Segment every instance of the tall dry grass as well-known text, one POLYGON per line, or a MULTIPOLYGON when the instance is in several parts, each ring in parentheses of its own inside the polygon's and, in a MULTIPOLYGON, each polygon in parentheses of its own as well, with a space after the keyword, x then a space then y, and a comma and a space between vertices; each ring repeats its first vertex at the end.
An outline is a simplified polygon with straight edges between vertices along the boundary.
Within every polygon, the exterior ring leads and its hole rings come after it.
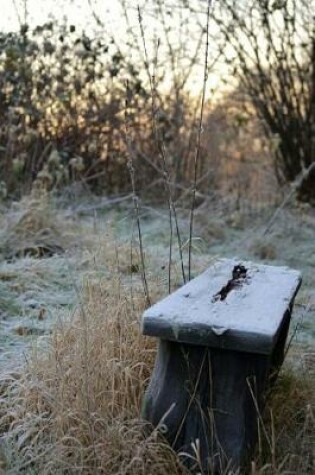
MULTIPOLYGON (((142 336, 140 330, 140 318, 146 304, 140 277, 140 255, 129 243, 121 243, 115 239, 115 231, 107 224, 104 232, 87 232, 84 238, 85 251, 78 254, 78 258, 68 262, 69 276, 76 290, 78 305, 69 321, 60 320, 44 350, 35 347, 24 368, 0 377, 0 441, 4 454, 0 459, 0 469, 6 465, 7 474, 120 474, 187 474, 179 458, 165 442, 158 430, 153 430, 140 421, 141 400, 155 360, 155 341, 142 336), (78 288, 75 271, 84 272, 82 288, 78 288)), ((281 376, 267 409, 265 419, 261 422, 258 448, 251 469, 251 474, 313 473, 312 442, 314 435, 313 390, 307 370, 301 375, 291 371, 281 376)), ((57 239, 69 240, 69 226, 60 220, 63 215, 49 204, 47 195, 22 201, 8 231, 21 243, 28 231, 32 237, 59 223, 57 239)), ((147 254, 149 283, 153 300, 159 299, 168 287, 157 276, 157 261, 147 254)))
MULTIPOLYGON (((48 348, 44 351, 34 348, 28 363, 23 371, 2 376, 0 383, 1 396, 0 425, 7 474, 64 474, 175 475, 188 473, 180 459, 164 441, 158 430, 152 430, 140 420, 141 400, 153 367, 156 349, 155 341, 141 335, 139 322, 145 303, 140 277, 134 276, 132 293, 126 273, 127 248, 123 246, 120 259, 120 248, 106 236, 105 245, 100 247, 97 263, 107 263, 107 273, 93 272, 96 260, 91 258, 85 261, 86 275, 82 289, 77 289, 78 305, 70 321, 60 322, 54 331, 48 348)), ((312 441, 314 436, 313 389, 307 373, 299 375, 291 371, 281 376, 272 396, 261 428, 257 453, 250 469, 251 474, 311 474, 314 467, 312 441)), ((161 297, 155 289, 154 299, 161 297)))
MULTIPOLYGON (((158 431, 150 431, 139 419, 142 395, 153 365, 155 353, 155 342, 142 337, 139 330, 139 318, 145 306, 145 299, 139 275, 140 259, 138 253, 130 245, 117 243, 109 225, 105 234, 94 239, 90 234, 85 240, 85 252, 79 254, 78 267, 86 269, 81 289, 77 288, 77 279, 69 261, 69 276, 77 292, 78 305, 69 322, 59 321, 48 346, 44 351, 34 347, 29 361, 23 371, 7 374, 2 374, 0 384, 1 401, 0 424, 5 457, 0 458, 0 468, 6 465, 8 473, 90 473, 163 474, 170 470, 174 473, 185 473, 184 469, 170 447, 161 440, 158 431), (129 284, 132 279, 132 292, 129 284)), ((35 220, 38 226, 29 226, 35 234, 51 224, 51 213, 59 214, 51 207, 45 214, 45 205, 29 199, 27 208, 8 230, 22 243, 24 233, 30 231, 28 224, 35 220)), ((66 239, 67 229, 60 227, 60 235, 66 239)))
POLYGON ((101 473, 166 473, 172 467, 179 472, 179 463, 169 447, 157 442, 157 431, 146 437, 143 425, 139 421, 142 394, 153 363, 155 348, 154 342, 141 337, 139 330, 139 316, 144 307, 144 299, 141 294, 131 296, 116 274, 109 280, 87 281, 82 290, 82 302, 73 318, 72 323, 59 326, 54 333, 49 350, 46 354, 34 352, 32 361, 22 374, 6 383, 2 380, 2 387, 6 387, 3 394, 1 416, 1 429, 9 431, 6 443, 9 455, 10 473, 101 473))

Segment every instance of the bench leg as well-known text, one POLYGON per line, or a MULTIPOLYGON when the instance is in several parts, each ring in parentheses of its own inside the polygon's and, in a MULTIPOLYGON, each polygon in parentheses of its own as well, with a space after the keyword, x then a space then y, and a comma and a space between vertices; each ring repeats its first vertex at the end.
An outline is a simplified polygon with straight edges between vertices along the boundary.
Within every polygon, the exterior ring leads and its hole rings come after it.
MULTIPOLYGON (((195 456, 194 443, 203 470, 218 473, 228 468, 236 470, 245 464, 257 439, 257 409, 262 410, 270 372, 271 358, 261 355, 210 348, 160 340, 154 371, 144 399, 142 416, 156 427, 162 424, 167 439, 174 449, 195 456)), ((195 464, 188 456, 184 463, 193 470, 195 464)))

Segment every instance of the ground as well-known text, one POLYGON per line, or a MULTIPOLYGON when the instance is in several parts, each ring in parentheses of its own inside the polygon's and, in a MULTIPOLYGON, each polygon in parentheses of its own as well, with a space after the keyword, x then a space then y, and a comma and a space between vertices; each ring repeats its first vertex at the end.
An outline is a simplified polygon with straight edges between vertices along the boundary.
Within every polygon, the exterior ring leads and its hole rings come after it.
MULTIPOLYGON (((109 277, 115 267, 123 286, 130 288, 134 286, 141 287, 141 261, 137 243, 138 232, 132 203, 128 200, 108 201, 84 198, 74 206, 68 199, 46 198, 27 199, 8 209, 3 207, 1 218, 2 229, 0 237, 1 262, 0 266, 0 379, 4 381, 9 372, 17 372, 38 348, 48 349, 54 326, 69 324, 81 303, 81 297, 87 282, 95 282, 104 277, 109 277), (35 248, 40 248, 39 240, 45 238, 45 248, 56 250, 50 254, 36 255, 35 248)), ((315 215, 311 208, 290 203, 284 209, 278 209, 273 206, 256 206, 251 203, 237 204, 217 201, 202 204, 195 214, 193 246, 193 276, 197 274, 211 264, 215 257, 233 257, 278 265, 285 265, 301 271, 303 275, 303 283, 296 299, 290 333, 290 348, 287 359, 296 366, 314 369, 315 354, 313 348, 315 337, 315 215)), ((143 204, 141 208, 141 228, 149 287, 153 300, 165 295, 168 289, 169 240, 170 233, 168 211, 162 207, 143 204)), ((189 209, 178 208, 178 218, 186 267, 189 231, 189 209)), ((173 289, 181 284, 181 268, 175 231, 174 231, 171 273, 173 289)))

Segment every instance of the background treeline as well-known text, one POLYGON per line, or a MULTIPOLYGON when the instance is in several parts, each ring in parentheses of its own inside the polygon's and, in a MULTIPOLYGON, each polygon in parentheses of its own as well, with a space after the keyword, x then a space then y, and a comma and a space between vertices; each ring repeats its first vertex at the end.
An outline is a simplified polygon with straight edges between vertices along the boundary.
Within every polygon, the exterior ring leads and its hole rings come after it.
MULTIPOLYGON (((21 23, 19 32, 0 33, 0 179, 2 196, 16 196, 29 192, 35 182, 49 189, 79 180, 95 192, 115 193, 130 190, 130 160, 135 171, 136 187, 155 196, 165 180, 164 158, 175 194, 181 193, 191 185, 194 174, 194 164, 203 73, 205 33, 204 24, 207 2, 172 0, 167 6, 159 0, 152 0, 136 13, 137 21, 134 25, 135 9, 132 3, 121 0, 122 23, 126 24, 126 35, 108 33, 105 20, 93 13, 98 29, 91 35, 67 21, 52 21, 32 29, 25 23, 21 23)), ((217 190, 248 194, 259 186, 263 189, 275 189, 275 179, 280 184, 291 183, 314 163, 315 69, 315 38, 310 1, 244 1, 241 8, 233 0, 226 0, 212 9, 211 15, 208 75, 221 74, 221 82, 216 89, 222 91, 226 82, 230 83, 226 93, 219 95, 208 87, 197 172, 198 191, 204 195, 217 190)), ((314 174, 312 170, 302 184, 300 196, 309 201, 314 199, 314 174)))

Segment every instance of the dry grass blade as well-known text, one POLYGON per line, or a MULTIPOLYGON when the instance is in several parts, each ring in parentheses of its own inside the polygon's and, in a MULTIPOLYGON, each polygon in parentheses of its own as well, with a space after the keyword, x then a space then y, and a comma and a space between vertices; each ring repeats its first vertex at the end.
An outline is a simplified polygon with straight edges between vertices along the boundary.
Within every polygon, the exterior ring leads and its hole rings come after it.
POLYGON ((192 279, 191 278, 192 254, 193 224, 194 226, 194 214, 196 202, 197 171, 198 164, 200 152, 202 127, 204 110, 206 91, 207 80, 208 74, 208 61, 209 39, 209 33, 210 9, 213 1, 208 0, 207 5, 207 20, 205 33, 206 37, 205 57, 204 66, 204 73, 202 93, 200 113, 198 129, 197 140, 194 162, 194 177, 192 193, 192 199, 190 215, 189 234, 188 261, 188 280, 192 279))
POLYGON ((9 429, 6 439, 6 451, 11 473, 31 473, 34 469, 39 473, 101 473, 142 474, 186 473, 175 454, 159 437, 157 432, 144 430, 144 424, 138 420, 143 392, 152 367, 155 353, 155 343, 141 337, 139 331, 139 316, 145 307, 145 300, 140 287, 131 300, 130 291, 123 286, 118 272, 113 272, 111 278, 87 279, 82 290, 82 305, 78 310, 71 324, 64 324, 54 332, 50 349, 47 354, 35 353, 31 364, 19 378, 6 381, 4 387, 8 398, 4 398, 0 418, 1 432, 9 429))
MULTIPOLYGON (((1 383, 1 402, 0 423, 1 433, 8 432, 3 440, 10 474, 21 473, 115 474, 124 475, 188 475, 187 470, 182 466, 181 459, 185 454, 177 456, 165 442, 159 430, 152 430, 139 420, 142 397, 153 366, 155 355, 155 342, 140 335, 139 318, 145 306, 145 299, 140 284, 134 288, 132 295, 124 283, 117 264, 112 261, 112 274, 95 277, 89 268, 80 297, 82 304, 77 310, 71 323, 65 323, 54 331, 48 352, 36 352, 30 364, 22 374, 7 377, 1 383)), ((269 444, 262 435, 262 449, 254 465, 256 474, 286 473, 294 467, 299 471, 289 473, 311 473, 311 440, 314 429, 311 386, 306 377, 300 380, 291 373, 281 376, 270 403, 272 419, 263 421, 269 444), (273 460, 270 465, 271 450, 273 446, 272 454, 273 460)), ((113 247, 107 243, 107 251, 113 257, 113 247)))
MULTIPOLYGON (((139 251, 130 256, 130 242, 115 240, 115 224, 106 221, 104 230, 97 235, 98 226, 93 226, 92 220, 84 224, 84 249, 66 259, 60 256, 49 259, 20 259, 13 263, 3 263, 0 271, 0 303, 10 304, 2 290, 9 289, 9 284, 20 285, 16 291, 20 294, 36 287, 40 290, 47 285, 50 295, 49 309, 56 321, 56 312, 52 304, 71 282, 65 268, 73 265, 73 272, 80 272, 73 281, 76 287, 76 299, 80 304, 69 321, 61 320, 44 351, 36 350, 26 367, 0 378, 0 467, 5 467, 8 475, 38 473, 127 475, 185 475, 188 471, 181 465, 187 454, 175 454, 163 438, 164 420, 158 430, 152 430, 140 420, 141 401, 155 360, 155 342, 141 335, 139 321, 146 302, 141 283, 141 257, 139 251), (133 273, 132 292, 129 284, 133 273)), ((294 369, 282 374, 270 400, 269 409, 261 424, 260 443, 252 468, 252 474, 262 474, 313 473, 314 405, 314 386, 308 373, 314 370, 314 355, 309 351, 305 357, 305 371, 301 375, 294 369)), ((158 269, 163 261, 158 247, 159 259, 150 254, 146 255, 147 273, 153 302, 168 290, 158 279, 158 269)), ((51 208, 55 224, 64 215, 51 208)), ((196 465, 198 463, 198 441, 194 441, 196 465)), ((60 224, 61 237, 67 233, 60 224)), ((42 298, 48 302, 47 291, 42 298)), ((14 313, 8 308, 8 316, 14 313)))

